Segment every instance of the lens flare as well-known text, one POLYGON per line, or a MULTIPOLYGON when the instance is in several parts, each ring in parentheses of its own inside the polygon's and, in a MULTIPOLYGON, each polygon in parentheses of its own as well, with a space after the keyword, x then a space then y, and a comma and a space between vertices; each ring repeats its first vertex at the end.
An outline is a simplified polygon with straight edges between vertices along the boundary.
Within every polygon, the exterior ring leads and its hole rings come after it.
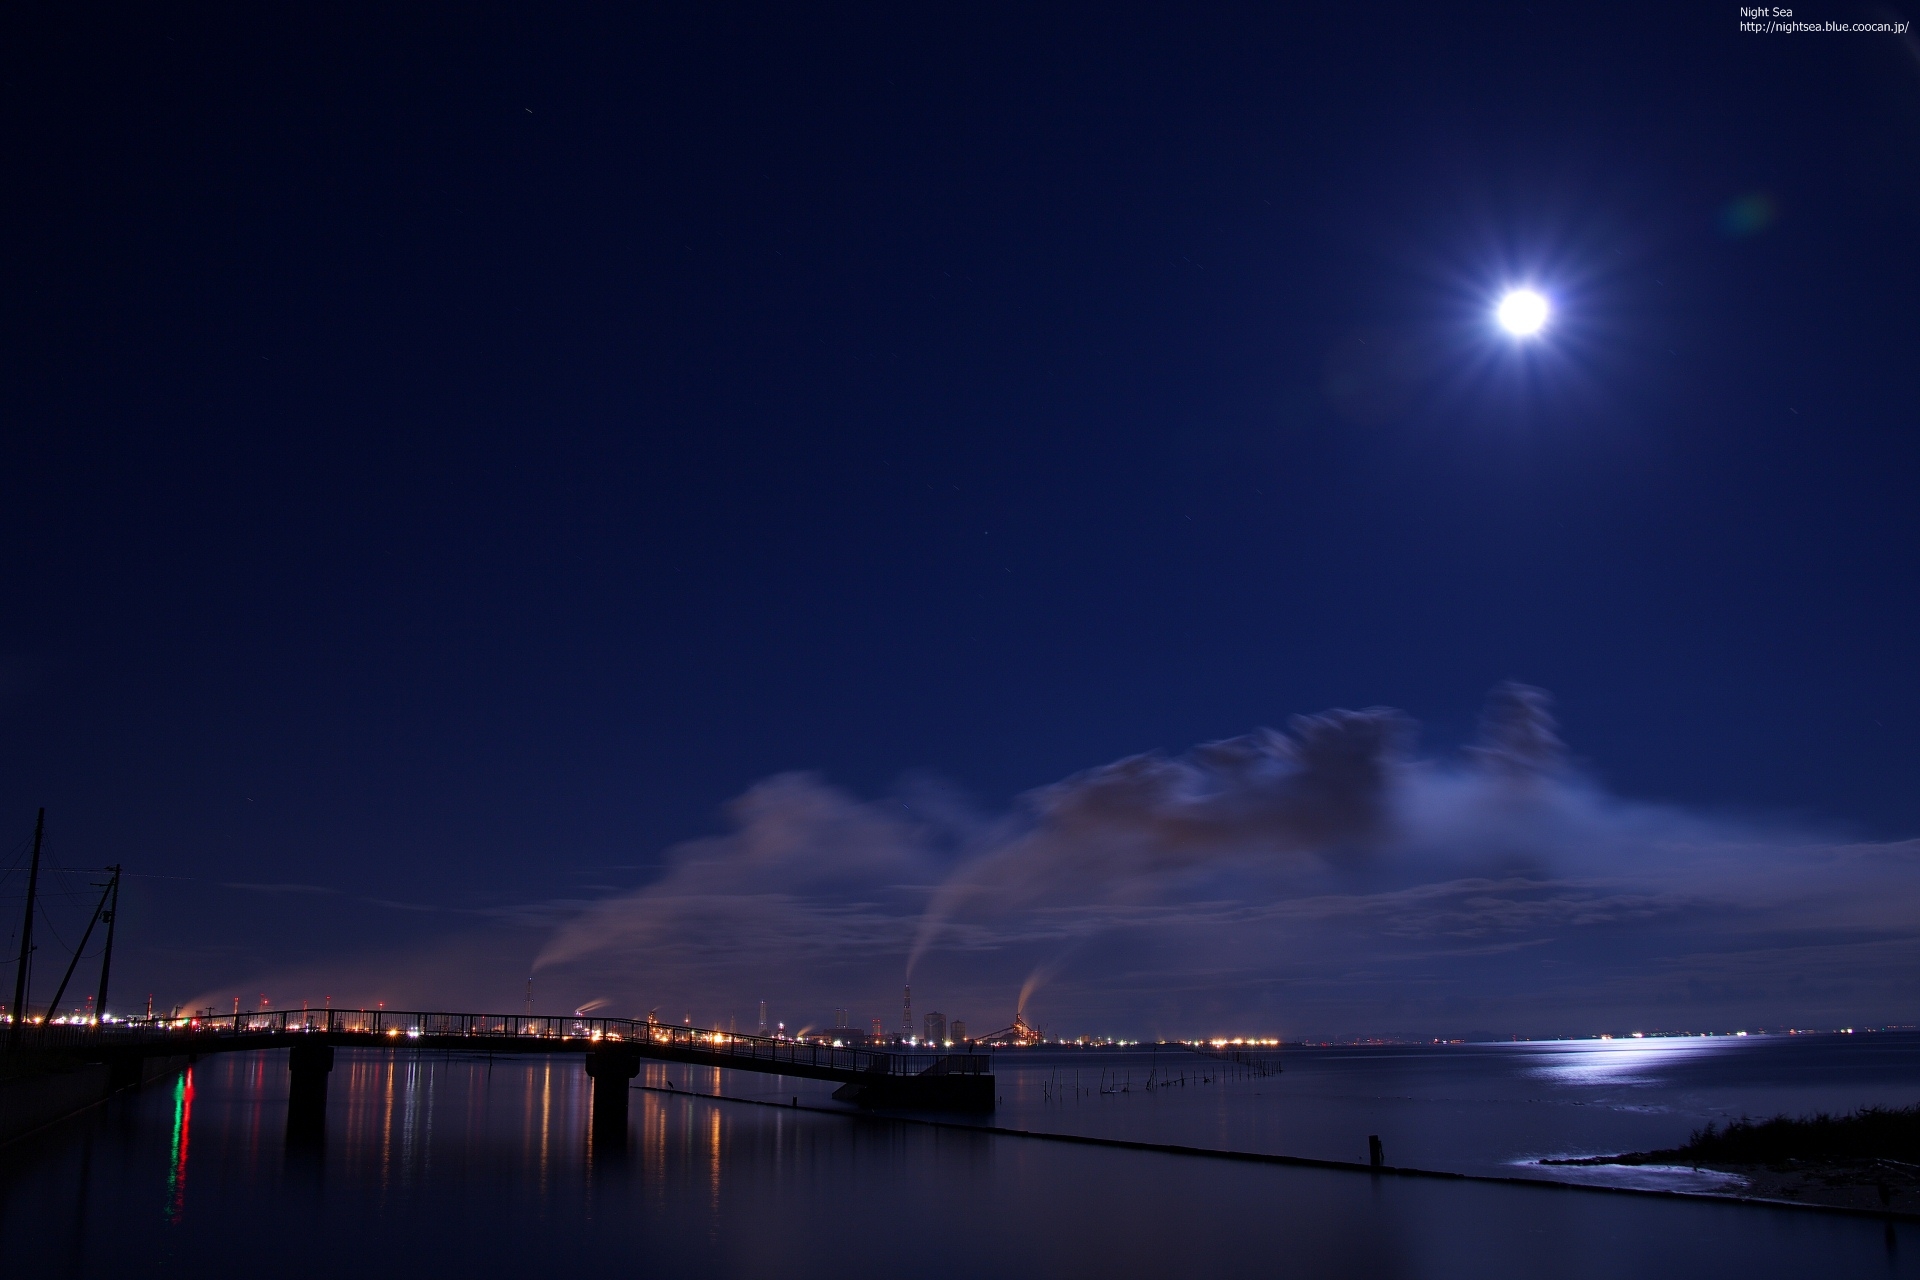
POLYGON ((1551 311, 1547 299, 1531 289, 1518 289, 1507 292, 1501 299, 1495 312, 1498 323, 1509 333, 1517 337, 1528 337, 1538 334, 1546 324, 1551 311))

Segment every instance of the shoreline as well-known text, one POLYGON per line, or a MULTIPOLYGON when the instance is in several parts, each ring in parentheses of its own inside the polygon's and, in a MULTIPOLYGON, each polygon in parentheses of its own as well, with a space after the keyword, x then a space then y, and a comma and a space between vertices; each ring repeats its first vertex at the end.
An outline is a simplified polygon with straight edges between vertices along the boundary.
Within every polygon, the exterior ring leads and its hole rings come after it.
POLYGON ((1539 1161, 1542 1166, 1596 1168, 1680 1168, 1726 1174, 1743 1179, 1757 1199, 1804 1206, 1866 1212, 1893 1217, 1920 1218, 1920 1167, 1885 1159, 1790 1159, 1775 1163, 1671 1158, 1675 1153, 1663 1152, 1539 1161))
MULTIPOLYGON (((1513 1175, 1471 1174, 1396 1166, 1372 1166, 1365 1163, 1048 1132, 884 1112, 867 1113, 812 1105, 805 1106, 635 1083, 631 1088, 664 1095, 713 1102, 725 1102, 847 1118, 863 1122, 898 1123, 1023 1139, 1356 1174, 1506 1185, 1552 1191, 1588 1192, 1829 1214, 1890 1222, 1920 1223, 1920 1211, 1722 1193, 1588 1184, 1513 1175)), ((1594 1158, 1580 1163, 1597 1164, 1611 1158, 1594 1158)))

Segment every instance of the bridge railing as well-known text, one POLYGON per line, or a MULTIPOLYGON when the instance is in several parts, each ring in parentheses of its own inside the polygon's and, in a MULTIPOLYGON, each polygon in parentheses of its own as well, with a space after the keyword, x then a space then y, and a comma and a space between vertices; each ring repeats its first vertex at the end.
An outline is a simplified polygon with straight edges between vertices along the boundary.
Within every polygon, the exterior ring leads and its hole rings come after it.
POLYGON ((317 1033, 376 1037, 401 1044, 423 1038, 513 1040, 537 1050, 559 1040, 569 1049, 585 1049, 595 1042, 630 1043, 752 1063, 757 1067, 786 1065, 838 1072, 897 1075, 938 1074, 990 1074, 990 1053, 904 1053, 759 1036, 632 1019, 572 1016, 326 1009, 240 1011, 230 1015, 144 1018, 89 1026, 23 1027, 28 1036, 59 1035, 63 1048, 112 1042, 123 1044, 263 1037, 317 1033))
POLYGON ((8 1019, 0 1019, 0 1056, 16 1050, 27 1053, 140 1046, 153 1040, 156 1034, 145 1025, 118 1021, 101 1024, 81 1023, 28 1023, 15 1030, 8 1019))

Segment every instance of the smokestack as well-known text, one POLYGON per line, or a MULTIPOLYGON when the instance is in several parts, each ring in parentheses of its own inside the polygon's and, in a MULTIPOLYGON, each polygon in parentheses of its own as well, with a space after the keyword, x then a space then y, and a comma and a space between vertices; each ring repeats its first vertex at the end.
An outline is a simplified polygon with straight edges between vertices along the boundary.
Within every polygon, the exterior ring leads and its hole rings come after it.
POLYGON ((908 1039, 912 1038, 911 988, 910 984, 904 987, 903 1005, 902 1039, 908 1039))
POLYGON ((763 1000, 759 1002, 758 1034, 762 1036, 766 1035, 768 1029, 767 1024, 767 1002, 763 1000))

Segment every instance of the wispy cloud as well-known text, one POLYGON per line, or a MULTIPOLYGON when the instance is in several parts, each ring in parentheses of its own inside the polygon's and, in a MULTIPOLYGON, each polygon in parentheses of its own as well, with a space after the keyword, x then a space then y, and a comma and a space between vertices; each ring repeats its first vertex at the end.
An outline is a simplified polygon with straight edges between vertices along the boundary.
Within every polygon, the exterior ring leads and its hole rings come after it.
POLYGON ((1005 814, 978 814, 948 794, 862 801, 812 775, 782 775, 758 784, 729 807, 729 832, 672 849, 653 884, 588 905, 557 928, 536 962, 548 982, 578 982, 640 1009, 663 1003, 707 1020, 769 1000, 802 1021, 846 1005, 896 1021, 900 984, 912 973, 921 1005, 1000 1026, 1023 999, 1060 1030, 1179 1031, 1231 1025, 1317 1035, 1350 1031, 1569 1030, 1598 1025, 1856 1021, 1909 1008, 1916 984, 1903 960, 1920 913, 1920 844, 1848 844, 1816 832, 1632 802, 1609 794, 1569 764, 1542 692, 1514 684, 1494 691, 1477 741, 1446 757, 1411 755, 1411 723, 1394 710, 1334 711, 1173 756, 1133 756, 1034 791, 1005 814))

